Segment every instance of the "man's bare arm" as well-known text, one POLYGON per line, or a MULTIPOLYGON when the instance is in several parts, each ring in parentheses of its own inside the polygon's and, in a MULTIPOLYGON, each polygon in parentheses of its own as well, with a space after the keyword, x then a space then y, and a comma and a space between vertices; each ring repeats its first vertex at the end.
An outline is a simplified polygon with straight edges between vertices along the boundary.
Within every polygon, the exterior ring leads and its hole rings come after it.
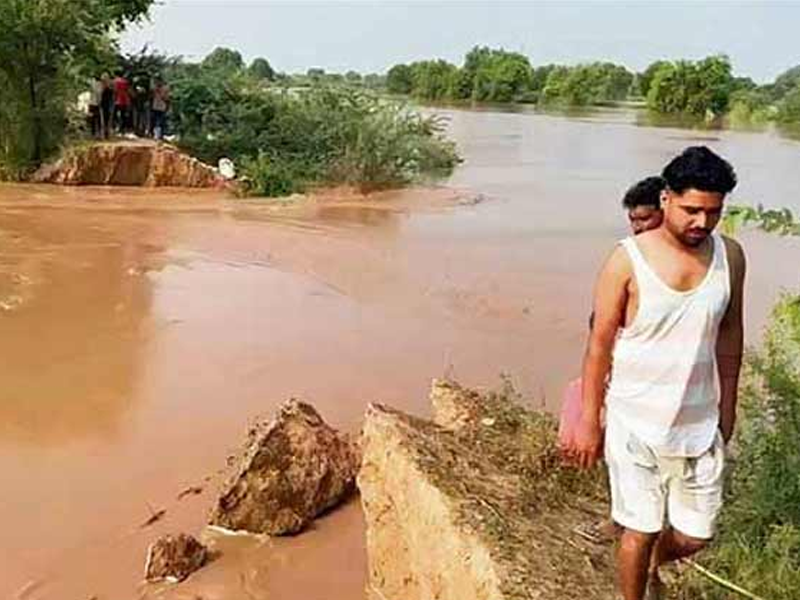
POLYGON ((603 266, 596 282, 594 294, 594 322, 588 341, 583 364, 583 409, 581 422, 577 431, 575 452, 578 463, 585 468, 592 467, 599 457, 602 443, 602 434, 600 416, 605 400, 605 383, 610 369, 612 352, 618 329, 623 325, 628 295, 627 290, 631 275, 631 264, 623 247, 617 247, 603 266))
POLYGON ((736 411, 738 400, 738 384, 743 352, 743 293, 746 268, 746 260, 741 246, 735 241, 724 237, 727 248, 730 269, 731 295, 729 304, 720 326, 716 348, 716 355, 720 385, 720 417, 719 428, 726 444, 733 435, 736 418, 736 411))

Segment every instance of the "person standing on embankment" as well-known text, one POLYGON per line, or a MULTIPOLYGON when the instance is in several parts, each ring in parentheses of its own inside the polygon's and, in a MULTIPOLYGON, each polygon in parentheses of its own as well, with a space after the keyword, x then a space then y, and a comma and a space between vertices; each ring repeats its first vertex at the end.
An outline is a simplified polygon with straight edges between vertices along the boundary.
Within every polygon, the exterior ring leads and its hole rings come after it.
POLYGON ((670 162, 662 173, 668 187, 662 192, 663 224, 658 228, 621 241, 598 274, 594 303, 595 322, 588 340, 583 372, 583 413, 575 437, 575 458, 585 469, 597 463, 604 442, 600 413, 606 407, 605 457, 608 465, 612 500, 612 519, 624 527, 618 551, 618 582, 624 600, 642 600, 647 588, 657 598, 660 585, 658 566, 696 553, 713 537, 714 525, 722 503, 722 473, 725 446, 733 434, 743 339, 742 311, 745 258, 740 244, 712 232, 722 216, 724 197, 737 185, 733 167, 706 147, 691 147, 670 162), (611 370, 608 390, 604 385, 611 370))

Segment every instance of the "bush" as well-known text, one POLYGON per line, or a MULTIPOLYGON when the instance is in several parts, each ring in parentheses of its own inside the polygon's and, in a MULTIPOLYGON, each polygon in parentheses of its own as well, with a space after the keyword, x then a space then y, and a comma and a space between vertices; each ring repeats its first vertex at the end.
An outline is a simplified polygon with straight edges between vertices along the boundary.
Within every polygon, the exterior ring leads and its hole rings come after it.
POLYGON ((240 166, 248 193, 273 196, 303 191, 308 185, 348 183, 371 189, 408 183, 424 176, 448 173, 459 161, 454 146, 443 138, 441 123, 434 117, 425 117, 403 105, 383 99, 367 91, 351 87, 318 85, 307 89, 291 91, 255 85, 247 75, 236 72, 226 79, 217 72, 209 73, 202 68, 188 70, 185 77, 177 76, 173 84, 173 123, 181 146, 199 158, 215 164, 222 157, 233 158, 240 166))
MULTIPOLYGON (((710 552, 703 559, 703 564, 731 581, 770 600, 794 600, 800 587, 800 309, 800 296, 785 295, 776 306, 761 350, 748 356, 741 389, 741 417, 735 444, 735 466, 731 473, 727 502, 722 517, 719 536, 710 552)), ((687 599, 723 600, 728 597, 725 591, 692 574, 682 592, 687 599)))

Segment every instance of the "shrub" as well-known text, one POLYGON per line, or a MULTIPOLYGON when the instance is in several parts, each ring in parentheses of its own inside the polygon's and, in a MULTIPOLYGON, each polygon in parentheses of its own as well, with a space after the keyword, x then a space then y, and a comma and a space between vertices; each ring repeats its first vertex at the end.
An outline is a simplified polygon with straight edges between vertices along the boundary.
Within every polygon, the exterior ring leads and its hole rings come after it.
POLYGON ((454 145, 442 138, 442 126, 437 118, 423 116, 404 105, 383 99, 370 92, 351 87, 317 85, 303 90, 256 87, 247 76, 237 73, 226 79, 201 68, 173 82, 173 122, 181 146, 199 158, 215 164, 222 157, 234 158, 240 166, 249 193, 269 196, 290 194, 301 191, 311 184, 349 183, 372 189, 408 183, 424 176, 448 173, 458 161, 454 145))
MULTIPOLYGON (((722 516, 719 536, 712 549, 702 560, 704 565, 741 586, 771 600, 794 600, 800 587, 800 299, 795 295, 785 295, 775 307, 762 349, 747 356, 741 390, 741 416, 735 442, 735 465, 731 472, 726 506, 722 516)), ((695 575, 689 575, 682 592, 684 599, 722 600, 728 597, 726 591, 695 575)))

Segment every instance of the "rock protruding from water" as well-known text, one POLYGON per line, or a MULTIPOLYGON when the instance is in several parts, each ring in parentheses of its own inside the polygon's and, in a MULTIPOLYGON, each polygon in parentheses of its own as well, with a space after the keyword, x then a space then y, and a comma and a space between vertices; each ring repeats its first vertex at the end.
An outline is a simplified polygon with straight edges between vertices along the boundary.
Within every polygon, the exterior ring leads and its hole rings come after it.
POLYGON ((32 182, 68 185, 99 185, 160 186, 206 188, 224 185, 224 178, 212 167, 170 145, 149 140, 98 142, 70 148, 56 162, 42 166, 32 177, 32 182))
POLYGON ((369 406, 362 433, 362 465, 358 479, 366 520, 370 587, 373 598, 392 600, 534 599, 561 600, 580 598, 587 600, 613 598, 613 563, 610 547, 587 540, 580 527, 603 517, 603 487, 600 475, 586 476, 561 468, 555 445, 556 428, 551 416, 522 408, 510 392, 479 394, 450 382, 436 382, 431 394, 436 422, 419 419, 380 405, 369 406))
POLYGON ((150 546, 148 550, 145 571, 145 579, 150 582, 163 581, 179 582, 185 579, 191 574, 202 567, 208 561, 208 552, 205 546, 189 534, 179 534, 175 536, 167 535, 160 538, 150 546))
POLYGON ((210 518, 210 524, 234 530, 280 535, 297 533, 318 515, 345 500, 355 490, 355 478, 359 464, 359 454, 355 443, 326 424, 311 405, 295 400, 291 400, 283 405, 277 417, 271 422, 258 425, 251 430, 246 450, 220 496, 210 518))

